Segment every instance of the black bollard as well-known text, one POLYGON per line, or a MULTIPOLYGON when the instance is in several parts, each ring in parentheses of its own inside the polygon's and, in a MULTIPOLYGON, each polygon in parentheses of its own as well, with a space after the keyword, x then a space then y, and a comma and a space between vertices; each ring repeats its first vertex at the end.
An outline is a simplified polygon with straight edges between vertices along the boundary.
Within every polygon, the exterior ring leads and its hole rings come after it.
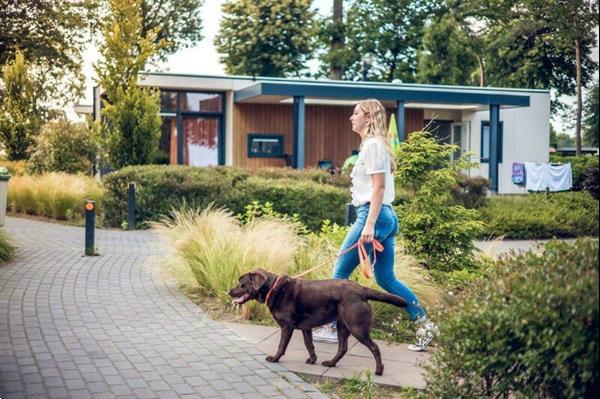
POLYGON ((346 203, 345 218, 345 225, 349 225, 353 224, 357 217, 356 211, 356 207, 350 203, 346 203))
POLYGON ((87 200, 85 206, 85 256, 95 256, 95 202, 91 200, 87 200))
POLYGON ((136 188, 135 183, 129 183, 128 190, 128 217, 127 222, 128 230, 135 230, 135 190, 136 188))

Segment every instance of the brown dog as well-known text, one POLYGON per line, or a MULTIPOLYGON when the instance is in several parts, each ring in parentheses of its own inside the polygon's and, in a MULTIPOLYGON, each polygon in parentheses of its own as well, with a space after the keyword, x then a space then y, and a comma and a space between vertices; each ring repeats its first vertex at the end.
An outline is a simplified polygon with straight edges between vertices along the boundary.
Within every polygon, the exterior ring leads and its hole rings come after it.
POLYGON ((267 304, 273 317, 281 327, 281 337, 277 353, 265 359, 270 362, 276 362, 284 355, 294 329, 302 330, 305 345, 309 354, 307 363, 314 364, 317 358, 314 349, 312 337, 312 329, 330 322, 336 320, 339 344, 337 353, 331 360, 321 363, 327 367, 334 367, 348 350, 348 338, 351 334, 371 351, 376 361, 376 375, 382 375, 384 368, 378 346, 370 338, 372 315, 369 299, 387 303, 406 308, 406 302, 401 297, 367 288, 349 280, 325 280, 309 281, 291 278, 285 275, 278 275, 259 269, 242 275, 239 279, 239 284, 228 292, 238 306, 252 299, 267 304))

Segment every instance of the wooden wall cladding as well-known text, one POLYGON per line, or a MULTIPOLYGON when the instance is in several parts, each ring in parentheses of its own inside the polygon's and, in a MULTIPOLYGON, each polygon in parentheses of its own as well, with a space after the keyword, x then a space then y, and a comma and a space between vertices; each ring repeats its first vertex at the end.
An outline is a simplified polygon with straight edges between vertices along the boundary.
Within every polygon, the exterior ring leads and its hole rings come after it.
MULTIPOLYGON (((351 154, 352 149, 358 149, 360 142, 359 136, 351 130, 349 118, 353 110, 353 106, 341 106, 307 105, 305 115, 305 141, 306 145, 305 156, 305 168, 316 167, 320 160, 331 160, 335 166, 341 166, 346 158, 351 154)), ((283 134, 285 142, 285 152, 293 155, 293 106, 285 104, 247 104, 239 103, 234 105, 233 116, 233 161, 234 165, 252 168, 257 168, 269 166, 285 166, 285 160, 274 158, 248 158, 247 154, 248 138, 248 133, 283 134)), ((409 132, 422 129, 423 125, 423 110, 417 109, 405 109, 405 132, 409 132)), ((395 110, 388 110, 389 114, 395 110)))

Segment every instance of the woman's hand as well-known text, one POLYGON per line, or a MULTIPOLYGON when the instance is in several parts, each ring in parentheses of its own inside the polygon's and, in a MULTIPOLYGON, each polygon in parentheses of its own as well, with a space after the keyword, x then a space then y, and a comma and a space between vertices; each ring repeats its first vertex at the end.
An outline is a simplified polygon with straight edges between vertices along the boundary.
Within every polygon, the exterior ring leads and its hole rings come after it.
POLYGON ((374 226, 369 224, 366 224, 363 229, 359 241, 360 241, 364 244, 365 243, 370 243, 373 241, 374 237, 374 226))

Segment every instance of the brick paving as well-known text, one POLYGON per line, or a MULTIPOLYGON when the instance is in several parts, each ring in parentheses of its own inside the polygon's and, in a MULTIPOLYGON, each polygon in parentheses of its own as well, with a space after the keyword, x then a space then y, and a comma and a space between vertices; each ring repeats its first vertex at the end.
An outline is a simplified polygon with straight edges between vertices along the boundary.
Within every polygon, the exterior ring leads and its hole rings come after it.
POLYGON ((161 278, 160 263, 169 252, 153 231, 96 230, 96 246, 101 256, 83 257, 85 231, 81 228, 8 217, 5 228, 18 247, 15 258, 0 267, 0 398, 317 398, 327 397, 282 366, 265 362, 263 353, 208 316, 181 293, 174 284, 161 278))

